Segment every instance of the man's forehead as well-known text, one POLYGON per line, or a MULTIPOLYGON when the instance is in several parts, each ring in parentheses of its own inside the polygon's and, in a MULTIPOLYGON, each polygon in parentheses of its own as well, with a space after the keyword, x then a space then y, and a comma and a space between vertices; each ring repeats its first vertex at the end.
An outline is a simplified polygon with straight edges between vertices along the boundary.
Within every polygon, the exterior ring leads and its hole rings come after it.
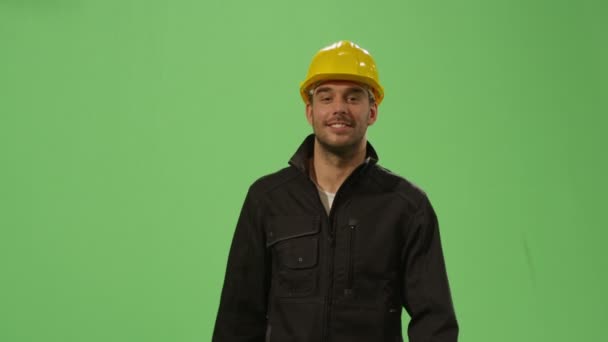
POLYGON ((316 85, 313 89, 314 93, 322 91, 328 91, 344 89, 359 90, 364 91, 367 89, 366 86, 361 84, 357 82, 345 80, 331 80, 329 81, 323 81, 316 85))

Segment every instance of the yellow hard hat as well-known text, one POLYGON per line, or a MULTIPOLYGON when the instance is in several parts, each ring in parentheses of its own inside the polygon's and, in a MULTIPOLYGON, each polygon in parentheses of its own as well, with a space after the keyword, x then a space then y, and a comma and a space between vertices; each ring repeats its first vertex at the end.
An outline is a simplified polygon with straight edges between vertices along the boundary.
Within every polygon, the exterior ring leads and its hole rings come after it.
POLYGON ((321 82, 331 80, 344 80, 358 82, 369 86, 375 97, 376 103, 380 104, 384 96, 384 88, 380 85, 375 62, 369 52, 352 42, 344 40, 342 40, 320 50, 313 58, 308 71, 306 78, 300 85, 300 93, 305 103, 309 102, 308 92, 312 86, 321 82))

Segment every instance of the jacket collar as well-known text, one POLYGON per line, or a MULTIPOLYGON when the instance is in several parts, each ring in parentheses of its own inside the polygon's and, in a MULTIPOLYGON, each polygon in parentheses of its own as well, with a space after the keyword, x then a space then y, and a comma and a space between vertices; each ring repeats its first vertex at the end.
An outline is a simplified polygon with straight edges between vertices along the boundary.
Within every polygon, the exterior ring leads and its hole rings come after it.
MULTIPOLYGON (((305 139, 296 151, 289 161, 289 164, 293 166, 297 169, 305 174, 308 174, 309 163, 309 159, 313 156, 315 136, 314 134, 309 134, 305 139)), ((379 159, 377 154, 375 150, 368 140, 367 142, 366 151, 366 156, 364 164, 369 165, 373 165, 377 163, 379 159)))

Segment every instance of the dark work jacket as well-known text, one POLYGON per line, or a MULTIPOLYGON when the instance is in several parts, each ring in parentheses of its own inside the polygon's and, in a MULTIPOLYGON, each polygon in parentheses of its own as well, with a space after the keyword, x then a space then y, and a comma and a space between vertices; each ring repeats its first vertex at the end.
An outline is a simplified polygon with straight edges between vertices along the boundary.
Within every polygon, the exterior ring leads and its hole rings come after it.
POLYGON ((214 342, 362 342, 403 341, 401 321, 402 306, 410 316, 408 332, 410 342, 457 342, 458 328, 451 298, 441 245, 436 215, 425 193, 411 183, 376 164, 378 158, 372 146, 368 143, 366 160, 344 182, 336 195, 329 216, 321 203, 317 188, 308 175, 308 160, 312 156, 315 136, 310 134, 291 159, 289 167, 259 179, 250 187, 236 227, 229 255, 226 274, 213 336, 214 342))

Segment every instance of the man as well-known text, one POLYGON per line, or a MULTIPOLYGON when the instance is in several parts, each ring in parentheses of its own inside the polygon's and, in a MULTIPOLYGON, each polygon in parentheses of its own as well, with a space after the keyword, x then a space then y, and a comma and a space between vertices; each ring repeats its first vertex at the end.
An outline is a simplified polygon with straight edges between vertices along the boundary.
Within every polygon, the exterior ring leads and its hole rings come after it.
POLYGON ((405 308, 411 318, 408 328, 409 342, 457 342, 458 329, 449 289, 435 213, 426 195, 411 183, 379 166, 377 154, 366 138, 367 127, 376 122, 384 91, 379 83, 375 63, 369 53, 352 42, 341 41, 319 51, 313 59, 306 79, 301 85, 300 93, 306 104, 306 116, 315 133, 306 138, 289 162, 289 167, 259 179, 250 187, 234 234, 213 340, 219 342, 255 341, 290 342, 357 342, 402 341, 401 308, 405 308))

